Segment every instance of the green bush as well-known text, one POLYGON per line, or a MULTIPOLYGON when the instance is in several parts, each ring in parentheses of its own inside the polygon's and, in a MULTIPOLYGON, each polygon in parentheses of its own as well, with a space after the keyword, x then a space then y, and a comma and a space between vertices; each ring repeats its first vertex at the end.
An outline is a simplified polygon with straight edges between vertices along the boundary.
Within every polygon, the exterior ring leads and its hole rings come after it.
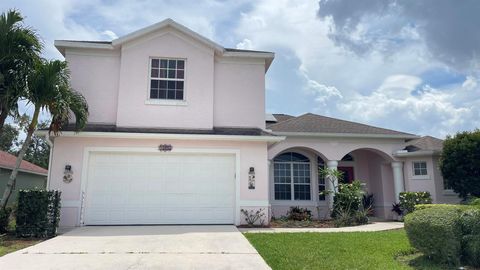
POLYGON ((33 190, 20 190, 18 194, 18 205, 16 217, 16 234, 20 237, 51 237, 56 235, 60 216, 60 201, 61 191, 51 191, 35 189, 33 190))
POLYGON ((414 212, 409 214, 405 218, 405 230, 412 246, 437 262, 442 263, 457 264, 462 263, 474 266, 480 266, 480 209, 471 206, 463 205, 427 205, 417 205, 414 212))
POLYGON ((431 196, 429 192, 401 192, 399 195, 400 208, 401 208, 403 215, 405 215, 414 211, 415 209, 415 205, 420 204, 431 204, 432 202, 431 196))
POLYGON ((310 221, 312 216, 311 211, 305 208, 301 208, 297 206, 295 207, 290 207, 290 209, 287 214, 288 219, 292 220, 301 221, 310 221))
POLYGON ((12 209, 8 207, 3 210, 4 209, 0 209, 0 233, 6 233, 8 230, 8 228, 10 217, 12 210, 12 209))
POLYGON ((334 199, 332 217, 334 217, 341 212, 346 212, 351 214, 352 216, 356 214, 354 213, 359 210, 361 206, 364 192, 362 190, 360 181, 354 181, 350 184, 338 184, 338 192, 334 194, 334 199))
POLYGON ((462 231, 459 223, 459 219, 462 212, 461 208, 455 207, 427 207, 429 208, 419 209, 405 216, 405 229, 411 245, 435 261, 440 263, 459 264, 462 250, 461 251, 462 231))

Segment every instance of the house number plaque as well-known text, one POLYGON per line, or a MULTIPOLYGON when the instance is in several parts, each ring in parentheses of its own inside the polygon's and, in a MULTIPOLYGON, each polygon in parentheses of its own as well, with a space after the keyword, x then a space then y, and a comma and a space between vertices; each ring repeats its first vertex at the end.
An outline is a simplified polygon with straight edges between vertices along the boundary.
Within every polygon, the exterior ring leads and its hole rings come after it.
POLYGON ((168 152, 172 151, 173 147, 171 144, 161 144, 158 146, 158 150, 162 152, 168 152))

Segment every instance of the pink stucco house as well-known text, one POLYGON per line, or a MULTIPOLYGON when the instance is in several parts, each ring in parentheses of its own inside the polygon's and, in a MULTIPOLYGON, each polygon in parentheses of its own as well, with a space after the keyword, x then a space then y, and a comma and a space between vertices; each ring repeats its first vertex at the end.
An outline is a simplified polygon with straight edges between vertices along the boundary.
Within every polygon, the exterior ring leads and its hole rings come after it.
POLYGON ((270 216, 283 216, 290 206, 308 207, 320 218, 328 216, 329 197, 321 197, 318 192, 332 187, 317 175, 319 166, 326 166, 344 171, 346 180, 358 179, 363 181, 367 190, 375 196, 376 215, 383 218, 391 218, 391 206, 402 190, 429 191, 436 202, 456 201, 456 196, 444 186, 437 164, 442 144, 440 140, 307 113, 298 117, 282 114, 265 115, 265 76, 274 58, 274 53, 225 48, 169 19, 109 42, 56 40, 55 45, 69 63, 72 86, 86 96, 90 109, 89 124, 81 133, 74 133, 69 125, 58 137, 44 133, 53 144, 47 188, 62 190, 61 226, 120 224, 242 224, 241 209, 263 209, 270 216))

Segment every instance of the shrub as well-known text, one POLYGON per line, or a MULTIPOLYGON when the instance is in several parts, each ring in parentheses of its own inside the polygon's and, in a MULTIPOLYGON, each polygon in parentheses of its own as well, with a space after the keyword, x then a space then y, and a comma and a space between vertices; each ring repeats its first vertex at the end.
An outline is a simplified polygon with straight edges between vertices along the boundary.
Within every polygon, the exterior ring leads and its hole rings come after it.
POLYGON ((459 218, 462 211, 459 207, 438 207, 419 209, 405 216, 405 229, 410 242, 414 247, 435 261, 441 263, 458 264, 461 253, 461 246, 462 234, 461 227, 459 223, 459 218))
POLYGON ((338 210, 336 215, 333 221, 335 227, 343 227, 350 226, 354 225, 355 220, 351 213, 348 211, 340 209, 341 210, 338 210))
POLYGON ((241 209, 241 213, 245 216, 245 220, 248 225, 252 227, 253 226, 258 222, 260 226, 263 226, 265 221, 263 217, 265 216, 264 209, 260 209, 256 210, 257 211, 251 210, 241 209))
POLYGON ((470 196, 480 197, 480 174, 477 172, 480 165, 480 130, 478 129, 472 132, 461 132, 452 137, 448 135, 443 144, 443 149, 441 154, 439 166, 444 179, 453 190, 461 197, 466 199, 470 196))
POLYGON ((476 206, 480 207, 480 198, 474 198, 469 201, 469 205, 476 206))
POLYGON ((461 214, 460 221, 462 229, 462 236, 463 254, 462 258, 464 262, 470 265, 475 266, 480 266, 480 209, 472 208, 468 208, 461 214))
POLYGON ((311 211, 305 208, 301 208, 297 206, 295 207, 290 207, 290 209, 287 214, 288 219, 292 220, 303 221, 310 221, 312 216, 311 211))
POLYGON ((3 210, 4 209, 0 209, 0 233, 6 233, 8 230, 8 228, 10 217, 12 210, 12 209, 8 207, 3 210))
POLYGON ((431 196, 429 192, 401 192, 399 196, 399 200, 400 202, 399 204, 403 214, 405 215, 414 211, 415 209, 415 205, 420 204, 431 204, 432 202, 431 196))
POLYGON ((22 237, 50 237, 55 236, 58 226, 60 214, 60 199, 61 191, 51 191, 35 189, 33 190, 20 190, 18 194, 18 203, 16 223, 16 235, 22 237))
POLYGON ((353 215, 359 210, 362 204, 363 193, 361 186, 361 182, 356 180, 349 184, 339 184, 337 193, 335 193, 333 207, 332 217, 336 217, 339 212, 347 212, 353 215))
POLYGON ((367 210, 368 212, 368 216, 373 216, 374 214, 374 202, 375 202, 373 194, 364 194, 362 197, 362 203, 363 209, 367 210))
POLYGON ((480 209, 471 206, 463 205, 430 205, 417 205, 414 212, 409 214, 405 218, 405 228, 411 244, 416 248, 437 262, 455 264, 462 263, 474 266, 480 266, 480 209))

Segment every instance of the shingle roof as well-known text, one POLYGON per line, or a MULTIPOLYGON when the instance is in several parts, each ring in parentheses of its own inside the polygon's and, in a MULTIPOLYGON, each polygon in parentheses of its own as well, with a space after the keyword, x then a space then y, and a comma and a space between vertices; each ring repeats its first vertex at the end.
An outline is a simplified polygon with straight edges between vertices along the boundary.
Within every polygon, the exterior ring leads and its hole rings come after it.
MULTIPOLYGON (((172 134, 200 134, 211 135, 229 135, 252 136, 275 136, 275 135, 259 128, 247 128, 225 127, 215 127, 212 129, 184 129, 162 128, 143 128, 119 127, 115 125, 101 124, 87 124, 87 126, 81 131, 86 132, 112 132, 135 133, 149 133, 172 134)), ((74 124, 70 124, 62 128, 62 131, 74 131, 74 124)))
MULTIPOLYGON (((6 152, 2 151, 0 151, 0 167, 9 169, 13 169, 15 166, 17 157, 6 152)), ((27 161, 23 160, 21 163, 20 169, 24 171, 47 175, 48 171, 48 170, 27 161)))
MULTIPOLYGON (((286 120, 267 126, 274 132, 310 133, 315 133, 358 134, 396 135, 412 137, 416 135, 411 134, 388 129, 381 128, 359 123, 337 119, 333 118, 310 113, 309 113, 296 117, 285 117, 286 120)), ((277 115, 273 115, 277 118, 277 115)))
POLYGON ((420 150, 441 151, 443 148, 443 140, 430 136, 423 136, 423 137, 416 139, 408 141, 405 145, 405 149, 410 151, 411 152, 417 151, 420 150))

